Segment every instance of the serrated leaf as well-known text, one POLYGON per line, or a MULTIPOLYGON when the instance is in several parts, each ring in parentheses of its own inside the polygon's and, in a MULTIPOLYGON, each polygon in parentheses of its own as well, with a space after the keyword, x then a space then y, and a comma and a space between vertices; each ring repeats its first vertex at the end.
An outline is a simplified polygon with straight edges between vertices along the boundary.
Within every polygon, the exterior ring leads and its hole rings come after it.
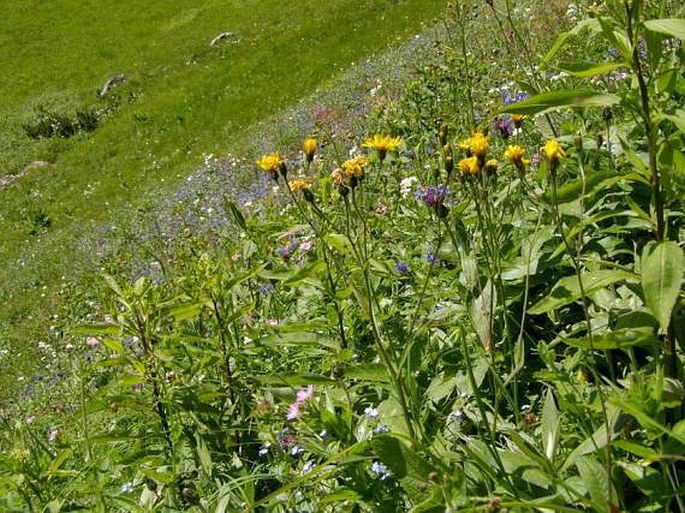
POLYGON ((605 107, 614 105, 620 102, 620 97, 612 94, 600 93, 590 90, 562 90, 550 92, 542 93, 510 105, 501 110, 502 113, 508 113, 528 115, 532 115, 569 107, 605 107))
POLYGON ((642 286, 646 303, 659 322, 662 333, 666 332, 670 323, 671 312, 672 312, 680 291, 685 270, 685 258, 682 250, 677 243, 670 241, 648 244, 643 251, 642 258, 642 286))
POLYGON ((648 20, 644 22, 645 27, 649 30, 680 39, 681 41, 685 41, 685 19, 669 18, 661 19, 648 20))
POLYGON ((600 335, 594 336, 592 340, 588 337, 576 338, 558 337, 565 343, 574 347, 586 349, 604 350, 619 349, 625 349, 629 347, 651 345, 659 343, 654 329, 647 327, 642 327, 640 328, 627 328, 614 330, 600 335))
MULTIPOLYGON (((580 288, 577 277, 575 275, 562 278, 553 287, 548 296, 539 301, 528 310, 529 314, 536 315, 546 313, 578 300, 582 297, 580 288)), ((614 283, 621 281, 629 281, 633 282, 637 281, 637 277, 633 274, 626 271, 612 269, 593 271, 582 274, 582 281, 585 293, 589 295, 593 292, 614 283)))

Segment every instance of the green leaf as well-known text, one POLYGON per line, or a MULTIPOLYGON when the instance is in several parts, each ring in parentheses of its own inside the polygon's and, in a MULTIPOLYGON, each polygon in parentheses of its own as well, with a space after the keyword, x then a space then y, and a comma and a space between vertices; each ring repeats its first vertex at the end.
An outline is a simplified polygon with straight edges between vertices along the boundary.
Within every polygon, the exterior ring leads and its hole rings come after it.
POLYGON ((86 335, 111 335, 118 336, 121 332, 121 328, 119 325, 110 323, 96 323, 92 324, 75 326, 69 329, 69 332, 73 334, 86 335))
POLYGON ((611 482, 603 465, 593 457, 588 456, 576 459, 576 465, 583 483, 590 495, 591 500, 599 511, 610 512, 609 501, 610 497, 615 495, 615 493, 610 493, 611 482))
POLYGON ((579 62, 572 62, 564 63, 559 66, 560 69, 569 74, 578 77, 585 78, 607 73, 625 65, 622 63, 610 62, 598 63, 586 62, 583 61, 579 62))
POLYGON ((621 462, 620 465, 623 469, 627 477, 648 497, 653 500, 658 500, 665 497, 668 493, 666 486, 666 482, 661 473, 652 468, 643 466, 636 463, 628 462, 621 462))
POLYGON ((506 113, 513 113, 527 115, 537 114, 568 107, 603 107, 615 105, 620 102, 620 97, 612 94, 598 93, 591 90, 563 90, 543 93, 505 107, 501 112, 506 113))
POLYGON ((546 457, 552 462, 559 438, 559 421, 560 423, 559 413, 551 389, 548 389, 546 395, 543 407, 541 420, 542 442, 546 457))
POLYGON ((685 19, 667 18, 665 19, 660 19, 648 20, 644 22, 646 28, 651 31, 661 33, 685 41, 685 19))
POLYGON ((636 346, 641 346, 658 344, 658 339, 654 330, 649 327, 642 327, 640 328, 628 328, 615 330, 593 337, 592 342, 589 337, 575 338, 559 337, 563 342, 571 346, 579 348, 600 350, 621 349, 636 346))
POLYGON ((565 44, 570 37, 578 34, 586 28, 590 28, 593 32, 597 32, 601 29, 597 19, 588 18, 581 21, 574 27, 570 31, 560 34, 557 38, 549 51, 542 61, 541 65, 543 66, 547 64, 565 44))
POLYGON ((281 385, 294 387, 298 386, 335 384, 336 381, 325 376, 313 374, 273 374, 267 375, 257 376, 253 378, 260 383, 268 385, 281 385))
POLYGON ((326 242, 334 249, 339 252, 343 254, 351 254, 353 251, 353 247, 351 242, 349 238, 344 234, 332 233, 325 237, 326 242))
POLYGON ((339 342, 321 334, 308 332, 283 332, 281 333, 275 333, 254 341, 256 345, 273 347, 290 346, 320 346, 338 350, 340 346, 339 342))
POLYGON ((674 241, 664 241, 657 243, 650 243, 644 249, 642 256, 642 286, 646 303, 659 322, 662 332, 666 332, 670 323, 670 317, 681 288, 685 266, 685 260, 682 249, 674 241))
POLYGON ((387 371, 384 365, 379 363, 369 363, 365 364, 362 364, 351 366, 344 371, 347 378, 368 382, 389 383, 390 381, 387 371))
POLYGON ((242 230, 247 231, 247 227, 245 219, 241 211, 234 202, 229 200, 225 200, 224 205, 227 210, 231 213, 236 223, 242 230))
MULTIPOLYGON (((553 287, 549 295, 536 303, 528 310, 529 314, 536 315, 550 312, 563 306, 581 299, 582 296, 577 277, 575 275, 562 278, 553 287)), ((637 281, 637 277, 633 274, 626 271, 610 269, 604 270, 593 271, 582 274, 582 281, 585 294, 588 295, 595 291, 617 282, 622 281, 637 281)))
MULTIPOLYGON (((619 175, 615 172, 611 171, 603 171, 595 173, 589 172, 585 180, 578 179, 567 182, 557 189, 557 203, 561 204, 571 202, 580 198, 584 192, 584 197, 591 197, 592 195, 617 183, 626 181, 626 175, 619 175)), ((544 193, 544 198, 551 203, 553 191, 549 190, 544 193)))

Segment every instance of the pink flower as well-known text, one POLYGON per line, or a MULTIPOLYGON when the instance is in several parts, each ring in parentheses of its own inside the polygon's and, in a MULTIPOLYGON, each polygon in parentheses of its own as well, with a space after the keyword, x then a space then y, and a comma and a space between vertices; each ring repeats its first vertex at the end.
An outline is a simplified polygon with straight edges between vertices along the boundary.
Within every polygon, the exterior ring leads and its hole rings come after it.
POLYGON ((56 428, 51 428, 49 431, 48 436, 47 438, 49 443, 53 443, 57 438, 59 434, 59 430, 56 428))
POLYGON ((294 402, 296 403, 292 403, 289 407, 289 410, 287 416, 287 420, 293 420, 295 419, 299 416, 300 412, 300 403, 298 402, 294 402))
POLYGON ((299 417, 300 413, 300 406, 305 402, 309 400, 313 397, 314 389, 313 385, 309 384, 306 389, 299 390, 296 394, 296 399, 294 403, 290 404, 287 416, 287 420, 293 420, 299 417))
POLYGON ((302 403, 312 398, 314 390, 313 385, 309 384, 306 389, 300 390, 297 392, 296 397, 296 402, 298 403, 302 403))

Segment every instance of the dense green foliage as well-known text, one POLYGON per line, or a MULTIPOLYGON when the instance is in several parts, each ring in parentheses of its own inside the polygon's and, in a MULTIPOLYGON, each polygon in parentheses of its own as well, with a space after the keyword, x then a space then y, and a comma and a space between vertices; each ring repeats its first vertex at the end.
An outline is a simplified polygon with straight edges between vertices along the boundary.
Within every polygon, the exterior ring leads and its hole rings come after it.
POLYGON ((380 83, 370 93, 373 103, 365 136, 348 129, 339 111, 315 108, 301 135, 303 145, 275 147, 249 161, 234 157, 211 159, 173 199, 170 219, 148 213, 157 231, 144 238, 132 230, 130 244, 103 263, 107 292, 84 319, 76 319, 40 350, 62 364, 63 375, 39 394, 27 394, 2 409, 0 490, 10 511, 414 511, 683 511, 685 432, 683 380, 685 358, 684 221, 685 14, 668 3, 614 0, 598 6, 571 5, 560 12, 533 2, 513 8, 510 1, 453 4, 432 60, 419 69, 400 97, 385 97, 380 83), (246 167, 256 174, 251 183, 235 186, 246 167), (567 24, 551 35, 548 26, 561 18, 567 24))

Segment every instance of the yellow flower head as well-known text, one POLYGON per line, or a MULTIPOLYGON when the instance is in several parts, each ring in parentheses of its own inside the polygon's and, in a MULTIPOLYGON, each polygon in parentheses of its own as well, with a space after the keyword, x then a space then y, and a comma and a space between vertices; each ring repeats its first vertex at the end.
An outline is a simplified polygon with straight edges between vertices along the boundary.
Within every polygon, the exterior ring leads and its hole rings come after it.
POLYGON ((484 157, 489 147, 489 143, 487 138, 482 132, 477 132, 459 144, 460 149, 467 151, 470 155, 475 156, 480 158, 484 157))
POLYGON ((265 155, 260 158, 256 163, 258 167, 262 169, 271 173, 277 173, 282 162, 282 160, 279 153, 272 153, 274 154, 265 155))
POLYGON ((298 176, 297 178, 289 182, 289 186, 293 192, 309 190, 312 186, 312 182, 311 178, 304 176, 298 176))
POLYGON ((552 139, 548 141, 542 149, 542 151, 551 166, 555 166, 560 158, 567 156, 565 152, 561 146, 557 141, 552 139))
POLYGON ((485 164, 485 168, 486 168, 488 172, 493 173, 497 171, 499 164, 499 162, 495 159, 489 159, 485 164))
POLYGON ((511 114, 511 119, 514 124, 515 128, 520 128, 521 125, 523 121, 527 116, 519 114, 511 114))
POLYGON ((524 156, 526 152, 525 148, 518 145, 509 145, 505 151, 504 156, 518 167, 522 165, 527 165, 531 162, 529 159, 525 159, 524 156))
POLYGON ((372 148, 378 151, 380 159, 383 160, 388 151, 396 151, 402 142, 401 137, 394 137, 376 134, 371 138, 367 139, 361 146, 372 148))
POLYGON ((331 179, 334 185, 338 187, 342 187, 345 186, 345 182, 346 178, 344 171, 340 168, 336 168, 331 174, 331 179))
POLYGON ((458 165, 460 172, 464 175, 475 175, 480 172, 480 168, 478 158, 479 157, 473 156, 472 157, 461 159, 458 165))
POLYGON ((305 153, 307 161, 311 163, 313 159, 316 150, 318 146, 318 141, 313 138, 306 138, 303 143, 303 149, 305 153))
POLYGON ((347 176, 351 178, 360 179, 364 176, 365 170, 369 163, 368 159, 364 156, 361 155, 354 158, 348 160, 342 163, 342 168, 347 176))

